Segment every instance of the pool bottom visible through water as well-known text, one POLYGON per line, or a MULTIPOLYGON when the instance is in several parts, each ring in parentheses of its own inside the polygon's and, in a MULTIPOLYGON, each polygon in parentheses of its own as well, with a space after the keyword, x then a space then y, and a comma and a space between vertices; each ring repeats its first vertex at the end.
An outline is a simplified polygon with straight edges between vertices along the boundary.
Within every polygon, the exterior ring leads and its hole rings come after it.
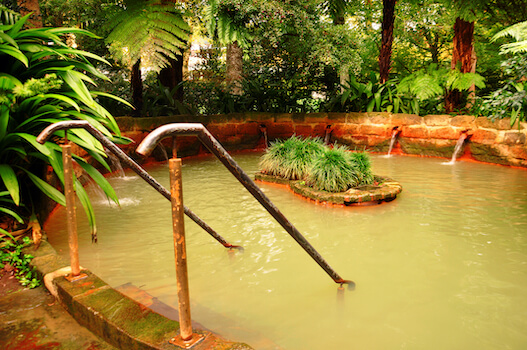
MULTIPOLYGON (((527 170, 466 162, 444 165, 442 159, 393 156, 389 158, 372 156, 374 173, 390 177, 402 183, 403 191, 395 201, 377 206, 359 207, 330 207, 309 202, 282 187, 258 183, 264 192, 341 276, 356 282, 356 289, 338 297, 336 284, 325 273, 216 159, 204 157, 183 160, 184 203, 232 244, 243 245, 244 252, 231 254, 189 219, 185 220, 193 320, 229 339, 245 342, 257 349, 523 349, 527 348, 527 170)), ((109 204, 92 186, 88 188, 93 199, 97 219, 99 244, 92 244, 84 213, 78 209, 80 263, 114 287, 131 283, 173 307, 177 307, 170 203, 130 171, 126 177, 109 177, 121 201, 121 208, 109 204)), ((64 210, 60 207, 44 226, 51 244, 67 258, 68 252, 64 210)), ((238 154, 233 157, 251 177, 257 170, 260 154, 238 154)), ((168 165, 159 163, 146 169, 168 189, 168 165)))

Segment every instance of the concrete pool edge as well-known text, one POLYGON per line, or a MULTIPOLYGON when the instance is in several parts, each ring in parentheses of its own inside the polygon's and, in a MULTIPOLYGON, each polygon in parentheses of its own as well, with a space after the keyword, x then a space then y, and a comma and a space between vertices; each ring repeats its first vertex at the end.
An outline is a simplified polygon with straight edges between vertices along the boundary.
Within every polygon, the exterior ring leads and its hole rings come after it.
MULTIPOLYGON (((58 255, 53 247, 44 239, 36 250, 34 246, 25 249, 25 254, 30 254, 34 257, 31 263, 37 273, 41 277, 49 291, 74 318, 77 322, 110 344, 122 349, 182 349, 167 342, 179 333, 179 323, 164 316, 154 311, 111 287, 90 271, 86 269, 81 270, 87 277, 70 283, 64 276, 68 270, 68 264, 58 255)), ((246 344, 228 341, 207 330, 195 329, 195 333, 205 335, 204 339, 192 347, 192 349, 220 349, 224 350, 233 349, 253 349, 246 344)))

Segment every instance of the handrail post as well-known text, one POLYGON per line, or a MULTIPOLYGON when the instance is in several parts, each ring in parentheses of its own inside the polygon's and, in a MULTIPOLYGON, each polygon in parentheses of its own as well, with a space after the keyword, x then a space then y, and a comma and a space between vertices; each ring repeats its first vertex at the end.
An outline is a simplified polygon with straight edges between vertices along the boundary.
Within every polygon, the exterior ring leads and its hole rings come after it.
POLYGON ((236 178, 288 233, 334 281, 342 286, 346 284, 350 290, 355 289, 355 282, 343 279, 323 258, 296 228, 270 200, 234 160, 223 147, 202 124, 196 123, 173 123, 161 126, 157 128, 144 138, 140 145, 136 148, 136 153, 145 156, 149 155, 159 142, 166 137, 177 135, 196 135, 203 145, 223 163, 223 164, 236 178))
POLYGON ((80 269, 78 249, 78 237, 77 233, 75 193, 74 189, 73 178, 74 175, 72 163, 72 156, 71 145, 67 139, 67 133, 65 139, 65 144, 61 145, 62 152, 64 183, 64 190, 66 205, 67 218, 68 238, 71 270, 71 274, 65 277, 71 282, 86 277, 86 275, 80 273, 80 269))
POLYGON ((187 262, 186 243, 184 223, 184 213, 181 170, 181 159, 177 158, 171 158, 169 162, 171 197, 173 233, 177 286, 179 320, 180 324, 180 334, 176 337, 170 340, 170 343, 188 348, 203 339, 203 336, 199 334, 193 334, 191 322, 190 300, 189 291, 187 262))
MULTIPOLYGON (((170 201, 170 192, 152 177, 148 173, 98 130, 86 121, 74 120, 76 121, 63 121, 52 124, 45 128, 39 135, 36 140, 42 144, 46 142, 55 131, 62 130, 66 130, 73 128, 82 128, 89 132, 94 137, 105 147, 118 157, 120 161, 124 163, 163 196, 170 201)), ((185 214, 195 222, 199 226, 226 248, 243 250, 240 246, 231 244, 228 242, 187 207, 184 207, 185 214)))

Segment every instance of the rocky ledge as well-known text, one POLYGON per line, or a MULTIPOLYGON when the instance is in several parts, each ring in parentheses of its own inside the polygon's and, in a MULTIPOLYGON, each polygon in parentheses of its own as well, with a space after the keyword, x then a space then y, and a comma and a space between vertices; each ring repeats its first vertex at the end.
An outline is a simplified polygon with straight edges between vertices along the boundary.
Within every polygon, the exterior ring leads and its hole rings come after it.
POLYGON ((317 190, 306 185, 305 181, 299 180, 288 180, 277 176, 258 173, 255 176, 255 180, 265 182, 280 184, 289 186, 292 191, 304 197, 317 202, 321 202, 342 205, 346 206, 357 205, 380 204, 384 202, 389 202, 395 199, 402 190, 401 184, 387 177, 379 176, 375 176, 375 183, 372 185, 368 185, 352 188, 344 192, 330 192, 317 190))

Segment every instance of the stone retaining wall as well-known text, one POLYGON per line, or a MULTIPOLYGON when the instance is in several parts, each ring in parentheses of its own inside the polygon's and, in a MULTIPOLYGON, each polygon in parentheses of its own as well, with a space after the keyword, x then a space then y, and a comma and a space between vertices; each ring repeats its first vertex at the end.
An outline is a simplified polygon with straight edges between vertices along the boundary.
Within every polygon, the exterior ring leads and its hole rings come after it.
MULTIPOLYGON (((305 136, 318 136, 323 138, 330 132, 330 142, 347 145, 353 149, 384 153, 388 151, 393 132, 397 132, 397 141, 391 153, 451 158, 457 141, 463 134, 466 138, 462 152, 462 157, 484 162, 516 166, 527 167, 527 123, 521 123, 519 130, 517 124, 511 128, 509 118, 493 122, 484 117, 437 115, 420 116, 404 114, 394 114, 383 112, 371 113, 322 113, 300 114, 245 113, 211 116, 182 116, 147 118, 119 117, 117 121, 124 135, 133 139, 135 143, 126 147, 131 153, 148 132, 163 124, 179 122, 202 122, 216 138, 229 150, 237 150, 263 148, 265 132, 269 141, 279 138, 287 138, 294 134, 305 136)), ((179 137, 178 142, 178 152, 180 156, 190 156, 205 152, 195 137, 179 137)), ((159 160, 167 156, 160 152, 153 156, 159 160)), ((165 148, 171 148, 168 138, 165 142, 165 148)))

